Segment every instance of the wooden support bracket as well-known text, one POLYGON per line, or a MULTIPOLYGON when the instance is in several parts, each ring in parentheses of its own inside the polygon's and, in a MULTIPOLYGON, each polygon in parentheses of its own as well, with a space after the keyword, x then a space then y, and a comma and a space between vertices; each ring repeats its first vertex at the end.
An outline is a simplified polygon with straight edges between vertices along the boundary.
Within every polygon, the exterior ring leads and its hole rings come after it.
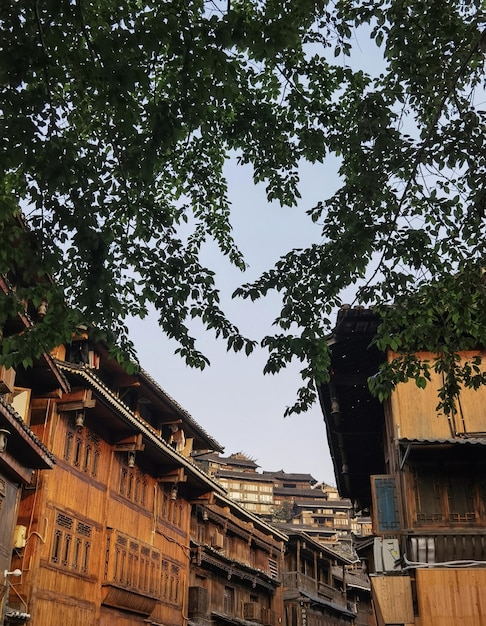
POLYGON ((157 479, 157 483, 170 483, 187 482, 187 476, 184 471, 182 467, 165 474, 157 479))
POLYGON ((144 451, 145 445, 143 442, 143 437, 141 433, 139 433, 119 441, 114 445, 114 450, 118 452, 129 451, 144 451))
POLYGON ((193 504, 209 505, 214 504, 215 500, 213 491, 209 491, 195 498, 191 498, 190 503, 193 504))
POLYGON ((82 389, 62 395, 62 401, 57 404, 58 411, 76 411, 88 408, 94 408, 96 405, 96 400, 93 398, 91 389, 82 389))

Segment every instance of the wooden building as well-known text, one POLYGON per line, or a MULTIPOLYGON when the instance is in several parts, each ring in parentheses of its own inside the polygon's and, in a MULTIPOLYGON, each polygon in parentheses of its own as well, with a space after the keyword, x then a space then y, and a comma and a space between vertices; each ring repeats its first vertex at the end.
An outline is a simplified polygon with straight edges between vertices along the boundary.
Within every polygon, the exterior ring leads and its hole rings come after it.
MULTIPOLYGON (((376 625, 403 624, 419 626, 478 626, 486 624, 486 491, 485 487, 486 405, 486 389, 461 391, 456 413, 448 416, 436 412, 439 378, 435 374, 425 389, 421 389, 412 381, 398 385, 387 402, 381 404, 369 393, 367 379, 376 373, 381 361, 395 357, 392 353, 383 354, 370 345, 379 321, 371 310, 347 309, 339 313, 337 326, 329 340, 332 355, 330 384, 322 387, 320 392, 337 483, 342 496, 350 498, 358 509, 371 512, 375 537, 366 541, 362 549, 368 559, 375 610, 376 625)), ((470 361, 475 355, 486 356, 484 351, 462 353, 461 359, 470 361)), ((418 351, 419 358, 430 361, 434 355, 418 351)))
POLYGON ((271 519, 274 507, 273 480, 271 476, 257 472, 258 464, 244 453, 239 452, 226 457, 217 456, 214 454, 194 455, 195 462, 211 474, 219 484, 225 488, 230 498, 244 506, 249 511, 269 520, 271 519))
POLYGON ((13 403, 14 397, 28 391, 30 396, 31 389, 24 387, 20 388, 15 386, 15 370, 0 367, 0 570, 1 574, 0 601, 0 623, 24 623, 30 616, 28 604, 22 602, 16 608, 8 601, 9 591, 14 597, 18 581, 19 573, 12 564, 12 555, 26 540, 26 526, 17 525, 18 509, 21 495, 31 489, 35 474, 40 470, 52 470, 55 460, 53 456, 29 428, 28 423, 15 409, 13 403))
POLYGON ((191 554, 190 537, 191 502, 211 492, 223 493, 223 489, 190 461, 190 450, 221 450, 220 446, 145 372, 130 376, 110 358, 104 346, 92 344, 84 330, 68 345, 55 350, 56 366, 69 383, 69 391, 58 388, 36 396, 31 402, 30 427, 39 441, 55 455, 57 462, 53 470, 37 472, 35 485, 22 495, 17 523, 27 528, 25 543, 17 547, 11 566, 22 570, 21 583, 10 596, 10 605, 28 606, 33 625, 120 626, 183 626, 187 615, 187 592, 191 554))
MULTIPOLYGON (((69 392, 69 384, 48 353, 44 353, 32 360, 32 365, 27 369, 20 365, 16 370, 0 365, 0 596, 0 624, 22 624, 31 618, 29 605, 17 592, 23 572, 15 566, 15 557, 28 540, 29 524, 18 524, 20 499, 28 498, 33 491, 40 471, 52 471, 56 458, 30 428, 31 404, 44 394, 69 392)), ((0 331, 0 342, 12 335, 28 331, 43 314, 43 302, 37 310, 31 303, 19 302, 18 311, 3 321, 0 331)), ((13 303, 16 299, 16 292, 6 276, 0 275, 0 297, 10 298, 13 303)))
POLYGON ((214 493, 207 499, 201 499, 200 503, 194 505, 191 520, 191 562, 188 613, 190 624, 221 626, 229 625, 242 626, 278 626, 282 623, 283 607, 281 581, 284 547, 287 536, 271 526, 226 496, 214 493))
POLYGON ((289 539, 286 546, 283 580, 283 592, 285 612, 284 626, 334 626, 346 624, 355 624, 357 613, 355 606, 348 599, 346 586, 340 583, 336 584, 333 568, 337 563, 342 569, 346 578, 346 566, 352 566, 355 556, 346 557, 301 531, 293 531, 287 526, 289 539))

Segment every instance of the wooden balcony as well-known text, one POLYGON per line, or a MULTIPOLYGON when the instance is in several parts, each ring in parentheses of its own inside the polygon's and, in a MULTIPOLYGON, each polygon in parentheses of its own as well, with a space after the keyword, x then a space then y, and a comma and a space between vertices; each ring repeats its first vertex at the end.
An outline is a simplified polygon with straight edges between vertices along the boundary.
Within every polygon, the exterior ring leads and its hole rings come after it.
POLYGON ((329 601, 334 602, 341 600, 341 595, 337 590, 323 582, 317 580, 300 572, 287 572, 283 574, 282 579, 284 590, 295 591, 303 591, 317 596, 329 601))
POLYGON ((317 581, 313 578, 302 573, 293 571, 295 572, 287 572, 283 573, 282 577, 282 581, 284 589, 295 590, 293 591, 301 590, 317 594, 317 581))

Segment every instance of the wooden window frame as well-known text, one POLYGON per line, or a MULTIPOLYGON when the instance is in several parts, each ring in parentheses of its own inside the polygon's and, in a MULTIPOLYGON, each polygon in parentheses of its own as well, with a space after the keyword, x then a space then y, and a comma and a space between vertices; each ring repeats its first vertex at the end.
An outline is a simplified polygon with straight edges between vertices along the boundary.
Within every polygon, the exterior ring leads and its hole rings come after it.
POLYGON ((62 570, 86 576, 89 576, 91 550, 92 546, 94 531, 94 526, 86 523, 73 516, 57 511, 55 515, 55 521, 50 553, 49 562, 52 566, 56 567, 62 570))
POLYGON ((63 460, 71 466, 81 472, 95 479, 99 479, 99 462, 101 454, 100 437, 84 426, 80 431, 68 424, 66 431, 63 454, 63 460))

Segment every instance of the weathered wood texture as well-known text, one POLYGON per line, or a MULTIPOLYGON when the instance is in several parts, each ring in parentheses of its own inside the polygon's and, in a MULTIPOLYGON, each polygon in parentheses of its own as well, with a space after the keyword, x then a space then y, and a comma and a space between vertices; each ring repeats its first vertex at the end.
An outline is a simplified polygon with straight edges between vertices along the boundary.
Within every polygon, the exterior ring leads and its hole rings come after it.
POLYGON ((66 626, 70 624, 78 626, 91 626, 95 623, 94 618, 94 607, 91 605, 86 605, 80 602, 76 605, 64 599, 61 594, 48 598, 37 598, 35 616, 32 615, 31 625, 66 626))
POLYGON ((170 485, 159 484, 148 467, 128 467, 128 453, 115 451, 110 443, 95 428, 74 426, 72 412, 51 415, 48 423, 33 426, 50 443, 58 462, 54 470, 42 473, 38 485, 39 492, 25 492, 19 519, 28 526, 29 539, 22 558, 15 564, 23 570, 22 585, 19 590, 28 602, 33 624, 59 626, 71 623, 82 626, 105 623, 115 626, 144 623, 149 614, 157 621, 173 625, 182 623, 182 614, 185 610, 185 591, 189 561, 189 534, 190 504, 181 497, 171 499, 169 493, 170 485))
POLYGON ((370 579, 377 622, 378 626, 385 626, 389 624, 414 624, 414 618, 412 598, 411 579, 407 576, 377 576, 370 579))
MULTIPOLYGON (((440 413, 436 409, 438 402, 437 390, 442 384, 441 375, 431 372, 431 380, 424 389, 420 389, 413 381, 399 384, 391 395, 391 403, 395 429, 394 436, 401 438, 420 439, 449 438, 455 434, 470 433, 486 433, 486 388, 482 386, 479 390, 463 389, 460 394, 460 400, 457 413, 452 420, 440 413)), ((475 355, 481 355, 485 360, 486 352, 464 352, 461 356, 461 362, 470 361, 475 355)), ((432 363, 434 355, 430 353, 420 353, 419 357, 432 363)), ((391 353, 390 358, 398 355, 391 353)))
POLYGON ((283 603, 281 587, 276 582, 282 563, 281 544, 279 539, 257 527, 249 517, 237 516, 228 506, 213 504, 203 508, 193 507, 191 522, 191 540, 193 547, 193 561, 190 569, 188 614, 190 619, 205 624, 210 624, 212 614, 230 621, 244 620, 258 622, 264 626, 276 626, 281 623, 283 616, 283 603))
POLYGON ((469 569, 465 570, 453 569, 418 569, 416 573, 418 604, 421 626, 484 626, 486 622, 486 569, 469 569))

